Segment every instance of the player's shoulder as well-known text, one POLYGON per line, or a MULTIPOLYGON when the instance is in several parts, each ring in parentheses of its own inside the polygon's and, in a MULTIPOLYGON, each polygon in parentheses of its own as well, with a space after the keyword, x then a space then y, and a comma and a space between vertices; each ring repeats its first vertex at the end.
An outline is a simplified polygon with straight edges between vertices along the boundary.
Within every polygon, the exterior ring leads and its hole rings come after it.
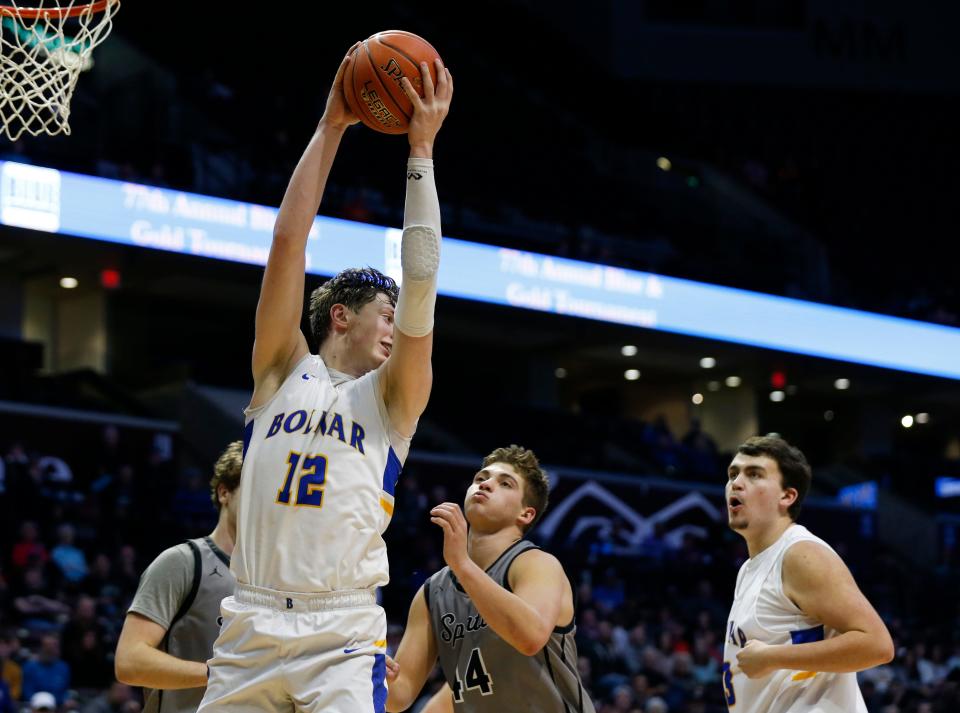
POLYGON ((807 578, 825 575, 835 568, 846 568, 839 555, 824 541, 818 538, 808 537, 791 542, 783 554, 783 571, 785 578, 796 576, 807 578))
POLYGON ((818 552, 822 550, 833 553, 832 547, 824 540, 813 533, 807 528, 799 524, 793 523, 784 534, 785 545, 784 556, 792 552, 818 552))
POLYGON ((158 554, 148 566, 143 574, 143 579, 153 579, 169 577, 176 573, 193 571, 195 557, 191 546, 186 542, 182 542, 167 548, 158 554))
POLYGON ((518 564, 522 562, 544 564, 551 563, 557 566, 561 566, 559 559, 554 555, 539 547, 531 543, 528 547, 523 548, 514 558, 514 564, 518 564))
POLYGON ((165 549, 153 559, 141 575, 137 593, 138 598, 159 596, 163 593, 182 590, 189 587, 194 577, 195 569, 195 557, 189 544, 184 542, 165 549))
POLYGON ((524 549, 514 556, 509 566, 508 576, 512 586, 517 581, 524 577, 532 575, 539 576, 546 574, 564 574, 564 569, 558 558, 548 552, 534 546, 524 549))
POLYGON ((158 565, 165 566, 175 566, 193 563, 194 556, 193 549, 189 543, 185 541, 169 547, 162 551, 155 557, 150 566, 158 565))
POLYGON ((311 379, 321 378, 321 369, 325 368, 321 359, 304 347, 304 351, 293 356, 288 361, 265 370, 254 377, 254 390, 250 404, 243 410, 246 417, 255 417, 264 412, 268 406, 276 400, 281 393, 300 388, 311 379))

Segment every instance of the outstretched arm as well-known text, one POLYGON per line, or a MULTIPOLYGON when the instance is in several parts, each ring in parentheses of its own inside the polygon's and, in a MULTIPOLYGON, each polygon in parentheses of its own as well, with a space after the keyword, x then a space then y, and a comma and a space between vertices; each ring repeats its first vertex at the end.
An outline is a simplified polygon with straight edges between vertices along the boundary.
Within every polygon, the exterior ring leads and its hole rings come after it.
POLYGON ((750 678, 758 678, 780 669, 820 672, 857 672, 893 660, 894 649, 891 637, 883 621, 857 586, 850 572, 838 555, 818 543, 803 541, 788 548, 783 561, 783 591, 806 615, 837 631, 838 635, 826 640, 800 644, 768 645, 751 640, 737 655, 739 668, 750 678))
POLYGON ((424 587, 421 586, 414 598, 409 609, 407 624, 397 652, 395 662, 398 669, 396 677, 389 683, 386 709, 392 713, 406 710, 416 699, 423 687, 437 659, 437 650, 424 593, 424 587))
POLYGON ((453 92, 453 77, 438 58, 436 65, 438 80, 435 88, 426 63, 420 63, 425 96, 420 98, 406 76, 402 80, 404 89, 415 107, 409 130, 410 156, 408 161, 406 199, 401 254, 403 277, 395 315, 394 345, 391 355, 382 367, 381 376, 384 399, 393 427, 403 436, 412 436, 417 420, 426 407, 432 386, 432 365, 433 319, 436 296, 441 234, 439 203, 433 170, 433 147, 436 136, 448 112, 453 92))
POLYGON ((349 111, 343 96, 342 82, 345 69, 351 60, 352 47, 340 64, 328 97, 325 111, 291 178, 281 204, 274 229, 273 240, 264 275, 256 314, 255 335, 252 363, 254 390, 251 408, 265 403, 276 392, 291 368, 308 350, 307 342, 299 327, 303 308, 305 273, 305 248, 340 141, 346 128, 359 120, 349 111))

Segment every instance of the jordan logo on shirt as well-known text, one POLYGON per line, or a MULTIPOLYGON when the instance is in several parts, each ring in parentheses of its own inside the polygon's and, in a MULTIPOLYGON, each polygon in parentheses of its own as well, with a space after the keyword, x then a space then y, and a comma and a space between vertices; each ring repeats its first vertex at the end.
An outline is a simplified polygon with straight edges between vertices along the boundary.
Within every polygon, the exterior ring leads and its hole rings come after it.
POLYGON ((215 566, 213 571, 211 572, 209 576, 217 575, 218 576, 223 577, 222 572, 221 574, 218 570, 218 566, 215 566))

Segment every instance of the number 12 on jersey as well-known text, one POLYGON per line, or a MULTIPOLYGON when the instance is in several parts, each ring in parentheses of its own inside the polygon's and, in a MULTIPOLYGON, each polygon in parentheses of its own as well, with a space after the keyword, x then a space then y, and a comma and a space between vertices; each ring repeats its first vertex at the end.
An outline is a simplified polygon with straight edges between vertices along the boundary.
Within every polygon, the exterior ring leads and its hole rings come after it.
POLYGON ((479 689, 482 696, 493 695, 493 684, 492 677, 488 674, 479 648, 474 648, 471 652, 464 678, 461 682, 459 668, 455 670, 456 681, 451 685, 454 701, 460 703, 464 701, 463 691, 479 689))
POLYGON ((287 460, 288 467, 283 486, 278 492, 276 502, 281 504, 290 505, 291 488, 298 465, 301 465, 295 505, 300 506, 322 507, 327 465, 327 458, 322 455, 308 455, 304 457, 299 453, 291 451, 287 460))

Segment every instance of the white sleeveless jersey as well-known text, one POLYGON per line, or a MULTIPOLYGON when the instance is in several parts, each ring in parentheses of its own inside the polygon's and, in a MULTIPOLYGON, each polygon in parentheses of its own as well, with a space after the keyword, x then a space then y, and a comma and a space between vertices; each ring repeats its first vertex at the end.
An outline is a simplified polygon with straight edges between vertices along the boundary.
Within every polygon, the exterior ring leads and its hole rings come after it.
POLYGON ((742 565, 738 574, 733 605, 728 621, 724 651, 723 680, 724 693, 729 709, 738 713, 868 713, 854 673, 831 673, 808 671, 778 670, 764 678, 750 679, 738 670, 736 655, 749 639, 772 645, 807 643, 837 636, 837 632, 808 617, 784 594, 782 584, 782 564, 784 555, 791 545, 800 541, 814 541, 832 550, 829 545, 800 525, 792 524, 774 544, 742 565))
POLYGON ((328 369, 318 355, 308 354, 295 366, 272 399, 258 409, 247 409, 236 546, 230 563, 239 583, 288 592, 322 592, 383 586, 389 579, 386 549, 382 536, 392 516, 394 489, 410 442, 391 433, 376 370, 356 379, 328 369))

